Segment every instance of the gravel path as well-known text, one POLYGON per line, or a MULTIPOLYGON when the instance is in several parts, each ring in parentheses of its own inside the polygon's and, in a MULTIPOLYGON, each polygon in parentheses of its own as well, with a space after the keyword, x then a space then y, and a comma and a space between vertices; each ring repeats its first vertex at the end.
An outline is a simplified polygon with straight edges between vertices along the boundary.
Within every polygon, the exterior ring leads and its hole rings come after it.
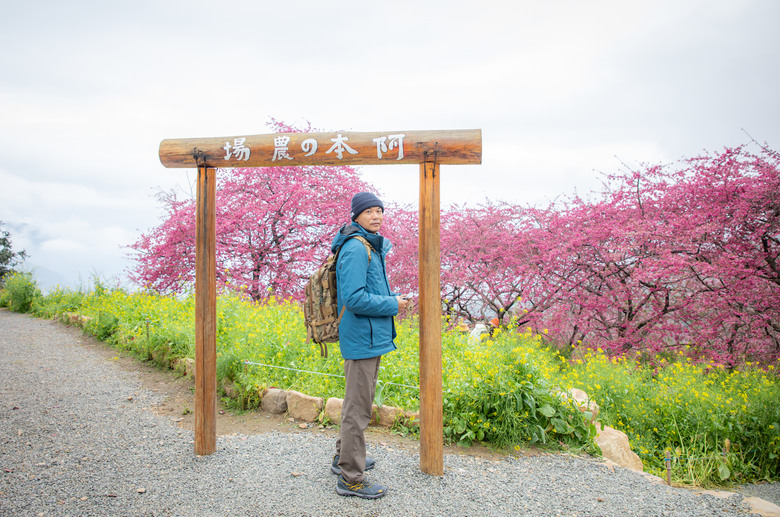
POLYGON ((79 335, 52 321, 39 320, 0 309, 0 516, 91 516, 314 515, 470 516, 474 515, 655 516, 743 516, 751 513, 738 494, 724 499, 658 484, 638 473, 593 460, 551 454, 494 460, 458 455, 445 455, 445 475, 437 478, 420 473, 417 450, 374 444, 369 451, 378 461, 372 476, 389 487, 386 497, 371 501, 338 496, 329 466, 333 448, 332 439, 313 433, 272 433, 218 438, 216 454, 200 458, 193 454, 193 434, 149 409, 160 402, 158 394, 142 388, 136 376, 80 344, 79 335))

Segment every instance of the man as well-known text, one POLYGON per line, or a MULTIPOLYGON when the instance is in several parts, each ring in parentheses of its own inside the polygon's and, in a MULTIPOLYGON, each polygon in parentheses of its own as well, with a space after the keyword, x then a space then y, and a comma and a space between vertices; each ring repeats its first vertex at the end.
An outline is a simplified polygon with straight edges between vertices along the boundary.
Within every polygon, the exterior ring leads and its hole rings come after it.
POLYGON ((377 196, 366 191, 354 195, 351 205, 352 224, 343 226, 334 238, 332 248, 334 253, 340 248, 337 265, 337 292, 339 313, 345 308, 339 327, 339 343, 344 362, 346 384, 341 421, 340 435, 331 467, 332 472, 338 475, 336 492, 341 495, 349 495, 372 499, 382 497, 386 490, 382 485, 367 481, 364 471, 374 468, 374 459, 367 458, 364 432, 370 421, 381 356, 396 349, 394 342, 396 335, 393 317, 408 305, 408 301, 390 290, 384 259, 393 245, 378 233, 383 222, 384 206, 377 196), (358 236, 369 243, 370 251, 366 246, 358 236))

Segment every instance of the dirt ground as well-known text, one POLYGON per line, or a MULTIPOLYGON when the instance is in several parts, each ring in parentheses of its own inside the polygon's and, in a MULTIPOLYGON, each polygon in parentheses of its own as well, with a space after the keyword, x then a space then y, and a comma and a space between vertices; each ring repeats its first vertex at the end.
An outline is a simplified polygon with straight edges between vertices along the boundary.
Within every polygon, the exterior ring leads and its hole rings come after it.
MULTIPOLYGON (((79 340, 83 346, 100 355, 107 361, 115 363, 124 370, 137 373, 143 387, 160 395, 163 402, 154 408, 156 414, 169 418, 179 426, 193 431, 194 423, 194 381, 190 378, 184 377, 172 370, 164 370, 150 363, 140 361, 129 353, 110 346, 82 333, 79 328, 69 327, 70 331, 79 334, 79 340)), ((294 420, 284 415, 274 415, 260 410, 240 411, 229 409, 218 398, 217 405, 217 436, 238 435, 255 435, 274 431, 283 432, 302 432, 319 433, 333 437, 334 444, 339 432, 336 426, 323 427, 315 423, 306 423, 294 420)), ((366 440, 370 443, 388 445, 402 449, 419 450, 419 442, 416 438, 401 436, 385 428, 370 426, 366 432, 366 440)), ((467 447, 445 446, 444 450, 445 454, 462 454, 499 460, 508 454, 519 455, 537 455, 541 452, 534 449, 524 449, 520 451, 498 452, 478 444, 467 447)))

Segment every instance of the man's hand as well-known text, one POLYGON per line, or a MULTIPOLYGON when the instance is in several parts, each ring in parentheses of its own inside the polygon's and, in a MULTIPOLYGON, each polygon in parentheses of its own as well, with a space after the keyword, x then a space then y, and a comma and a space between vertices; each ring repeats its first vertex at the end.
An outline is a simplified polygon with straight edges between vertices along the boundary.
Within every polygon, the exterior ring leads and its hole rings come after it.
POLYGON ((398 302, 399 312, 407 307, 409 303, 409 301, 406 297, 397 296, 396 298, 398 302))

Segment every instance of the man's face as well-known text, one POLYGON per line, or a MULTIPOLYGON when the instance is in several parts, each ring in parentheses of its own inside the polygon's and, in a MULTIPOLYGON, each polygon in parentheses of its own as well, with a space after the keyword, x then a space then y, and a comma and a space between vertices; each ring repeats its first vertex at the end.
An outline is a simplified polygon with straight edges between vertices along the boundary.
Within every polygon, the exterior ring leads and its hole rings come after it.
POLYGON ((360 213, 356 219, 356 222, 366 230, 372 233, 377 233, 379 230, 383 221, 383 210, 379 207, 371 207, 360 213))

